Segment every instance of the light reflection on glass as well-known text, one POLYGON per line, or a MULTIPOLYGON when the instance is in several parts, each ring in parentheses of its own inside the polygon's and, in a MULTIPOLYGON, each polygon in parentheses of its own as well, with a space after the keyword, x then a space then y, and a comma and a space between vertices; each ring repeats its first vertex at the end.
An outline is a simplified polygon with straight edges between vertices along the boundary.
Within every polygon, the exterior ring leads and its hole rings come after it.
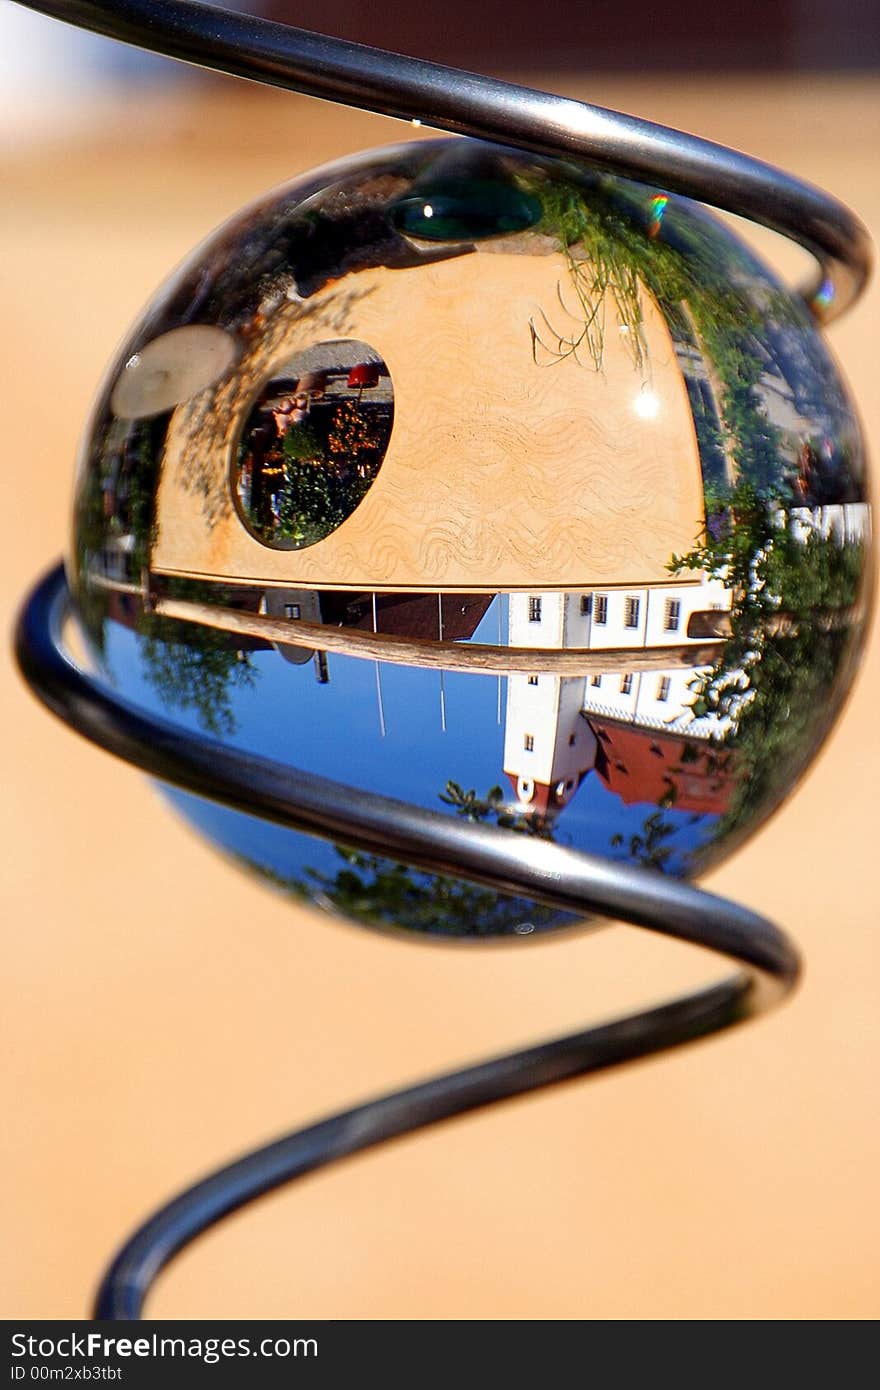
MULTIPOLYGON (((865 623, 863 579, 871 536, 863 451, 854 412, 819 336, 801 308, 724 228, 683 200, 645 190, 539 159, 483 149, 456 172, 457 149, 443 141, 375 155, 305 199, 285 189, 227 226, 163 292, 123 352, 97 416, 78 495, 74 562, 79 616, 97 661, 130 700, 242 749, 474 823, 488 823, 675 875, 690 875, 720 858, 763 821, 811 760, 846 690, 865 623), (129 362, 190 325, 234 344, 221 376, 174 382, 126 419, 110 409, 129 362), (421 193, 442 190, 442 208, 428 237, 434 207, 421 193)), ((175 802, 208 837, 281 889, 360 920, 418 935, 527 937, 572 921, 534 904, 293 833, 174 792, 175 802)))

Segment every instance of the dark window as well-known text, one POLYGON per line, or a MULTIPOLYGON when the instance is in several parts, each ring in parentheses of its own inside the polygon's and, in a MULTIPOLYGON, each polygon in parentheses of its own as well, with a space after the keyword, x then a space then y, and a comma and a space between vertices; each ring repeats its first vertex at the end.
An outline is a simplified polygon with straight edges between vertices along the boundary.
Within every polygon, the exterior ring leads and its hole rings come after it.
POLYGON ((540 596, 529 596, 529 622, 537 622, 541 620, 542 600, 540 596))
POLYGON ((528 684, 531 686, 537 686, 539 683, 539 677, 536 675, 528 675, 528 684))
POLYGON ((607 623, 607 618, 608 600, 606 595, 599 595, 595 595, 594 615, 594 622, 598 625, 603 625, 607 623))
POLYGON ((666 676, 662 676, 658 681, 656 696, 657 701, 667 701, 670 688, 670 678, 666 676))
POLYGON ((301 605, 294 603, 289 603, 285 605, 285 614, 287 618, 291 620, 301 618, 301 605))
POLYGON ((628 596, 625 601, 624 618, 625 627, 630 628, 637 628, 639 623, 640 601, 637 597, 628 596))
POLYGON ((524 751, 534 751, 534 736, 527 732, 524 736, 524 751))
POLYGON ((620 686, 620 693, 624 695, 628 695, 632 692, 633 677, 631 673, 626 673, 621 677, 620 686))
POLYGON ((680 601, 676 599, 667 599, 665 604, 664 631, 677 631, 679 627, 681 606, 680 601))
POLYGON ((581 596, 580 601, 580 612, 582 616, 589 616, 592 608, 592 594, 586 594, 581 596))

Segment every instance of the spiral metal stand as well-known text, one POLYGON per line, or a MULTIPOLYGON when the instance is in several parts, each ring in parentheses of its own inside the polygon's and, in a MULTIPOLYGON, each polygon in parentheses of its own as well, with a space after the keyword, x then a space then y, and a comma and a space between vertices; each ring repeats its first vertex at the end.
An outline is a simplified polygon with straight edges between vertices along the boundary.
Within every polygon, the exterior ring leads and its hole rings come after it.
MULTIPOLYGON (((105 1275, 95 1306, 97 1318, 138 1318, 153 1280, 174 1255, 222 1217, 281 1184, 361 1150, 473 1109, 668 1049, 746 1020, 784 996, 796 982, 799 958, 778 928, 749 910, 647 869, 629 867, 490 826, 467 823, 237 751, 138 711, 76 666, 65 650, 61 627, 70 597, 61 565, 31 592, 19 620, 15 646, 23 674, 41 701, 82 735, 155 777, 253 815, 438 873, 452 874, 568 912, 610 917, 715 951, 740 967, 717 984, 644 1012, 491 1060, 367 1102, 279 1139, 211 1175, 156 1212, 123 1246, 105 1275)), ((183 0, 22 0, 32 8, 161 53, 232 74, 539 153, 580 161, 684 194, 756 220, 801 242, 818 260, 818 276, 801 292, 816 317, 827 322, 854 301, 868 276, 868 237, 856 217, 827 195, 753 159, 683 133, 574 101, 183 0)))
POLYGON ((158 1271, 183 1247, 228 1213, 282 1184, 353 1153, 475 1108, 665 1050, 743 1021, 777 1001, 793 986, 799 972, 796 951, 776 926, 746 909, 646 869, 634 869, 490 826, 464 824, 437 813, 286 767, 263 757, 242 753, 139 712, 73 665, 61 641, 61 626, 69 597, 62 566, 57 567, 31 593, 18 623, 15 652, 30 687, 55 714, 95 743, 149 773, 190 791, 274 822, 397 858, 420 869, 462 876, 503 892, 523 892, 545 905, 582 915, 601 914, 708 948, 746 967, 712 986, 656 1008, 479 1064, 376 1099, 289 1135, 211 1175, 157 1212, 122 1248, 105 1276, 94 1311, 98 1318, 137 1318, 158 1271))

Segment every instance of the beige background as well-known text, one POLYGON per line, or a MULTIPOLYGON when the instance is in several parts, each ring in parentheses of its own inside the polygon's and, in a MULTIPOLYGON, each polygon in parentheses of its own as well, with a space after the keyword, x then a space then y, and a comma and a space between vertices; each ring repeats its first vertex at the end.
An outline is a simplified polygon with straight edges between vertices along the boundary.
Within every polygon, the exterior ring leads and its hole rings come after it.
MULTIPOLYGON (((790 926, 806 953, 807 977, 796 999, 772 1017, 691 1050, 446 1126, 311 1179, 231 1221, 182 1258, 163 1280, 149 1310, 157 1316, 481 1317, 866 1317, 878 1314, 878 976, 876 802, 880 755, 876 703, 880 650, 876 641, 845 719, 799 794, 760 837, 710 880, 790 926)), ((7 661, 4 691, 3 893, 7 984, 3 1013, 5 1262, 2 1315, 81 1316, 105 1257, 136 1220, 189 1179, 280 1130, 401 1082, 649 1000, 708 973, 702 956, 625 928, 539 945, 482 952, 396 945, 290 907, 238 875, 176 821, 143 778, 71 736, 28 697, 7 661)), ((65 543, 75 441, 95 383, 116 341, 168 268, 220 219, 270 184, 344 151, 400 138, 400 125, 230 83, 198 89, 190 102, 136 106, 41 145, 2 150, 0 242, 5 633, 9 632, 18 593, 65 543)), ((878 90, 867 80, 621 82, 606 79, 565 88, 741 146, 827 186, 877 226, 878 90)), ((875 290, 832 334, 875 446, 880 433, 875 290)), ((758 240, 787 271, 798 268, 798 253, 762 234, 758 240)))

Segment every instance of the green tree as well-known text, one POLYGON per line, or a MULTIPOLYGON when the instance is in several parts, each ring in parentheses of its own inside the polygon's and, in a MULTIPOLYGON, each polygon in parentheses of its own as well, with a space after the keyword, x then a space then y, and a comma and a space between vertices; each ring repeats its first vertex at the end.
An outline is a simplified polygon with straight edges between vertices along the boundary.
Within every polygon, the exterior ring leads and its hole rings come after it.
MULTIPOLYGON (((675 826, 663 818, 662 807, 647 816, 641 831, 630 835, 628 843, 628 855, 631 862, 662 872, 667 870, 668 863, 674 852, 672 846, 668 843, 675 833, 675 826)), ((612 836, 610 843, 613 848, 621 848, 625 842, 624 836, 618 833, 612 836)))
POLYGON ((81 579, 76 595, 78 616, 97 652, 103 653, 105 645, 104 628, 111 598, 106 590, 88 581, 91 567, 114 537, 129 535, 133 544, 126 558, 127 581, 137 584, 148 565, 153 535, 153 515, 156 480, 169 417, 166 413, 146 421, 124 422, 108 419, 95 437, 87 467, 82 471, 75 500, 74 546, 77 571, 81 579), (115 478, 115 507, 112 515, 105 514, 105 485, 115 478))
POLYGON ((293 458, 286 460, 284 470, 285 484, 280 510, 280 535, 300 546, 311 545, 322 539, 340 526, 364 497, 370 485, 369 479, 344 476, 328 465, 293 458))
POLYGON ((705 537, 689 554, 673 558, 670 569, 702 571, 718 577, 731 592, 730 634, 718 659, 696 686, 694 715, 715 714, 730 722, 725 742, 732 751, 733 791, 727 808, 714 827, 713 838, 721 841, 775 807, 811 758, 834 712, 836 687, 846 676, 848 658, 865 618, 857 606, 864 577, 865 557, 863 544, 842 544, 814 529, 804 536, 799 523, 778 504, 761 497, 754 486, 742 481, 726 500, 716 496, 710 509, 705 537))
POLYGON ((509 828, 543 838, 552 839, 552 824, 549 819, 535 812, 519 809, 512 809, 507 805, 502 788, 496 785, 489 789, 485 797, 479 796, 474 789, 465 790, 455 780, 448 780, 444 792, 439 794, 439 801, 454 808, 456 814, 473 823, 491 821, 504 828, 509 828))
POLYGON ((456 937, 488 937, 521 933, 524 926, 530 931, 576 921, 576 917, 519 897, 505 895, 451 876, 426 873, 390 859, 336 845, 335 850, 343 864, 334 875, 308 867, 302 876, 282 876, 250 862, 251 867, 284 891, 370 924, 397 928, 410 932, 456 937))
POLYGON ((252 688, 257 678, 257 672, 248 654, 240 652, 228 635, 214 628, 164 618, 145 611, 138 619, 139 648, 145 676, 165 706, 174 713, 193 710, 202 729, 216 736, 233 733, 236 728, 233 692, 252 688))
MULTIPOLYGON (((362 921, 422 933, 464 937, 521 934, 525 924, 529 931, 576 921, 576 917, 516 896, 502 894, 458 878, 424 872, 393 860, 335 845, 343 866, 333 875, 308 867, 302 876, 281 877, 255 864, 257 871, 297 897, 319 903, 362 921)), ((489 822, 523 833, 551 839, 552 827, 544 817, 506 809, 503 790, 494 785, 484 797, 450 779, 438 799, 472 824, 489 822)))

